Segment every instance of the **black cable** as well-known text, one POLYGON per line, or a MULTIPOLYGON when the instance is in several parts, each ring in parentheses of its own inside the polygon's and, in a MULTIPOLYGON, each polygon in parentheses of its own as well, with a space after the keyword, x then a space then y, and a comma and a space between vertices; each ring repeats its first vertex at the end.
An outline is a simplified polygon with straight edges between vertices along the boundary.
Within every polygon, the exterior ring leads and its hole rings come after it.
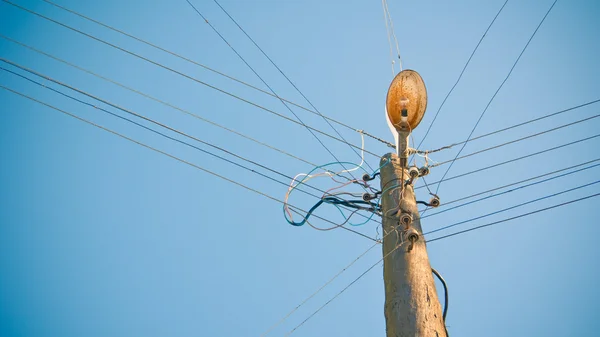
MULTIPOLYGON (((168 153, 135 140, 117 132, 87 120, 83 118, 58 108, 27 95, 2 85, 0 85, 1 88, 55 110, 88 124, 108 132, 153 151, 171 158, 209 174, 229 182, 245 189, 263 196, 279 203, 284 204, 284 202, 265 193, 245 185, 239 182, 204 168, 200 166, 168 153)), ((343 229, 371 240, 378 243, 379 241, 357 231, 344 227, 340 227, 343 229)), ((298 207, 288 204, 289 207, 294 209, 292 210, 297 213, 298 211, 306 213, 307 212, 298 207)), ((334 225, 338 225, 332 221, 322 217, 315 215, 313 216, 317 218, 334 225)))
MULTIPOLYGON (((322 141, 302 120, 289 106, 289 105, 278 96, 274 90, 258 73, 245 59, 206 18, 191 2, 190 0, 185 0, 194 10, 211 28, 221 39, 238 57, 259 79, 281 102, 285 106, 289 112, 293 114, 296 119, 304 126, 319 143, 342 167, 346 171, 347 171, 354 180, 358 180, 354 176, 344 165, 337 157, 322 141)), ((374 170, 368 164, 367 162, 367 166, 369 166, 370 170, 374 170)), ((363 158, 362 157, 355 151, 359 157, 363 158)), ((334 129, 334 131, 338 131, 334 129)))
MULTIPOLYGON (((217 0, 213 0, 218 6, 231 20, 258 49, 270 62, 281 74, 308 103, 320 117, 321 116, 324 120, 334 131, 342 140, 346 141, 345 139, 335 128, 329 121, 315 106, 305 95, 281 69, 266 53, 255 41, 238 23, 221 5, 217 0)), ((351 148, 360 158, 361 156, 355 149, 351 147, 351 148)), ((373 170, 368 163, 366 163, 369 168, 373 170)))
MULTIPOLYGON (((156 125, 211 147, 245 161, 253 164, 290 180, 294 179, 293 178, 256 162, 245 158, 223 148, 204 141, 146 117, 124 108, 118 106, 114 104, 70 86, 62 83, 44 75, 28 69, 10 61, 0 58, 0 60, 13 65, 18 68, 55 83, 118 109, 131 115, 150 122, 156 125)), ((4 68, 0 66, 0 69, 22 78, 33 83, 46 88, 54 92, 83 104, 100 110, 127 121, 157 134, 195 149, 257 174, 263 177, 288 187, 287 184, 264 174, 200 148, 147 127, 87 102, 78 99, 74 97, 44 85, 41 83, 27 77, 4 68)), ((307 186, 322 193, 326 192, 308 184, 304 184, 307 186)), ((300 189, 301 192, 320 199, 320 197, 300 189)), ((360 216, 374 221, 379 224, 378 221, 359 213, 360 216)))
POLYGON ((446 101, 449 97, 459 82, 466 70, 471 60, 478 49, 483 40, 498 17, 506 5, 509 0, 506 0, 493 19, 478 42, 467 61, 453 86, 445 97, 438 109, 424 136, 418 145, 416 150, 419 150, 421 146, 427 137, 440 112, 446 101))
MULTIPOLYGON (((291 118, 253 102, 231 93, 215 86, 211 85, 196 78, 152 60, 140 55, 108 42, 72 27, 31 10, 6 0, 1 0, 4 2, 22 10, 73 31, 96 41, 104 44, 154 65, 208 87, 236 99, 277 116, 298 125, 303 126, 322 135, 343 143, 344 141, 323 131, 307 125, 303 125, 299 122, 291 118)), ((359 147, 353 144, 349 143, 347 144, 353 147, 364 151, 364 152, 379 158, 379 155, 359 147)))
POLYGON ((448 288, 446 282, 439 272, 435 269, 432 266, 432 271, 435 276, 439 279, 443 286, 444 290, 444 294, 445 302, 443 312, 443 316, 444 326, 446 334, 446 337, 450 337, 449 336, 446 326, 446 320, 447 312, 449 304, 449 297, 448 288))
POLYGON ((546 211, 552 209, 564 206, 570 204, 578 202, 595 197, 600 196, 600 192, 592 195, 572 200, 544 208, 529 212, 525 213, 512 217, 501 220, 478 226, 457 232, 435 238, 427 241, 428 243, 440 240, 472 231, 502 223, 534 214, 546 211))
MULTIPOLYGON (((507 75, 491 98, 482 112, 470 133, 466 141, 456 155, 455 160, 450 163, 450 165, 443 175, 440 181, 444 181, 445 176, 446 176, 452 167, 455 161, 463 150, 471 137, 496 96, 506 82, 510 76, 527 48, 541 26, 555 5, 558 0, 555 0, 546 13, 530 37, 528 41, 513 64, 507 75)), ((436 194, 438 194, 441 184, 438 184, 436 190, 436 194)))

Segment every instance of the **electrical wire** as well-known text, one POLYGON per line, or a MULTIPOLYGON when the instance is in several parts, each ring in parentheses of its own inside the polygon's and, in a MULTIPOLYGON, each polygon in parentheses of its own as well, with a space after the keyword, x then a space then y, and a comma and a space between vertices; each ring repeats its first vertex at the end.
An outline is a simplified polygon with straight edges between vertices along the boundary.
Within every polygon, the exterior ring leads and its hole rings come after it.
POLYGON ((593 160, 561 169, 553 171, 543 174, 525 179, 523 180, 508 184, 481 192, 476 193, 447 202, 441 204, 440 207, 443 207, 456 202, 468 199, 484 194, 499 190, 504 188, 509 187, 533 180, 541 178, 550 175, 558 173, 571 169, 579 167, 596 162, 600 161, 600 158, 598 158, 593 160))
MULTIPOLYGON (((533 186, 544 183, 563 177, 582 172, 595 167, 600 166, 600 163, 573 171, 542 180, 532 183, 520 186, 503 192, 491 195, 484 197, 468 202, 449 208, 439 211, 435 213, 426 215, 420 217, 422 219, 436 215, 462 207, 499 196, 517 191, 521 189, 527 188, 533 186)), ((478 193, 479 194, 488 193, 489 191, 478 193)), ((600 160, 599 158, 594 161, 600 160)), ((495 190, 499 188, 493 189, 495 190)))
POLYGON ((439 272, 435 269, 432 266, 432 271, 435 276, 439 279, 443 286, 444 290, 444 297, 445 299, 443 311, 443 318, 446 337, 450 337, 449 336, 446 325, 446 320, 447 312, 449 304, 449 297, 448 288, 446 282, 439 272))
POLYGON ((419 149, 427 137, 439 114, 442 108, 449 97, 453 91, 460 81, 467 68, 469 64, 485 37, 500 14, 508 2, 508 0, 506 0, 502 6, 498 11, 478 42, 467 61, 459 75, 456 81, 447 94, 436 112, 433 119, 421 141, 418 143, 417 150, 419 149))
POLYGON ((312 318, 324 308, 348 289, 380 263, 388 256, 395 252, 399 248, 405 243, 403 242, 395 247, 394 249, 389 252, 374 264, 370 266, 367 270, 362 273, 344 288, 339 292, 331 298, 324 304, 321 306, 304 320, 287 333, 285 335, 286 337, 290 335, 312 318))
POLYGON ((442 162, 430 165, 429 164, 429 168, 433 168, 439 166, 466 158, 482 153, 499 148, 512 144, 548 133, 562 129, 571 126, 594 119, 600 117, 600 113, 592 116, 569 123, 565 124, 536 133, 497 145, 480 150, 466 155, 442 162))
MULTIPOLYGON (((254 45, 266 58, 292 86, 304 99, 312 108, 330 127, 338 136, 338 137, 347 142, 345 138, 342 135, 316 107, 307 97, 271 58, 257 43, 241 26, 217 0, 213 0, 218 6, 240 30, 254 45)), ((357 152, 355 148, 350 147, 353 152, 360 157, 361 155, 357 152)), ((374 170, 367 162, 366 164, 370 170, 374 170)), ((358 131, 357 132, 362 134, 362 132, 358 131)), ((364 160, 364 153, 362 156, 364 160)), ((226 42, 224 38, 222 39, 226 42)), ((285 102, 281 101, 283 102, 285 106, 285 102)))
POLYGON ((28 45, 19 41, 15 40, 0 33, 0 37, 6 40, 21 46, 37 53, 48 57, 54 60, 62 63, 93 76, 118 86, 122 88, 159 103, 168 107, 179 111, 209 124, 222 129, 226 131, 237 135, 258 144, 312 166, 318 166, 315 164, 285 151, 234 130, 194 113, 164 101, 125 85, 119 82, 103 76, 84 68, 78 66, 65 60, 52 55, 28 45))
POLYGON ((535 214, 567 205, 585 200, 599 196, 600 196, 600 193, 597 193, 580 198, 557 204, 547 207, 515 216, 497 221, 474 227, 464 230, 435 238, 427 241, 429 243, 437 241, 469 232, 492 226, 520 218, 535 214))
MULTIPOLYGON (((277 112, 224 90, 181 72, 145 57, 108 42, 77 29, 43 15, 24 7, 6 0, 1 0, 4 2, 29 13, 56 24, 94 40, 116 49, 154 65, 198 83, 220 92, 226 95, 239 100, 267 112, 298 125, 308 128, 313 131, 327 137, 343 143, 344 141, 323 131, 317 129, 308 125, 304 125, 293 119, 277 112)), ((364 152, 379 158, 379 155, 366 150, 364 152)), ((345 143, 357 149, 359 148, 356 145, 349 143, 345 143)))
MULTIPOLYGON (((74 118, 85 123, 93 126, 148 149, 173 159, 187 165, 209 174, 260 195, 266 198, 274 201, 278 203, 282 203, 284 202, 265 193, 219 174, 204 168, 189 161, 183 159, 164 151, 158 149, 133 139, 115 131, 95 123, 71 113, 61 109, 22 93, 0 84, 0 88, 6 90, 22 97, 38 103, 52 109, 74 118)), ((378 243, 379 241, 352 229, 345 227, 339 227, 345 230, 353 233, 378 243)), ((337 226, 337 224, 325 218, 315 215, 314 217, 337 226)), ((307 212, 302 209, 292 205, 288 205, 296 212, 307 212)))
POLYGON ((470 143, 477 140, 496 134, 519 127, 525 125, 541 120, 565 113, 574 110, 590 105, 600 102, 600 99, 596 99, 579 105, 548 114, 507 127, 497 130, 463 141, 442 147, 438 149, 433 150, 423 151, 415 150, 415 152, 424 154, 428 154, 441 151, 447 149, 449 149, 455 146, 467 143, 468 142, 470 143))
MULTIPOLYGON (((541 26, 555 5, 558 0, 555 0, 546 13, 530 37, 528 41, 513 64, 507 75, 491 98, 482 112, 467 138, 467 142, 469 141, 477 127, 487 111, 489 107, 498 93, 506 82, 510 76, 527 48, 541 26)), ((454 164, 453 160, 443 175, 440 181, 444 181, 444 179, 454 164)), ((456 160, 467 144, 465 142, 456 155, 454 160, 456 160)), ((441 184, 438 184, 436 190, 436 194, 438 194, 441 184)))
POLYGON ((422 235, 427 235, 460 225, 487 217, 520 207, 537 202, 560 195, 566 193, 573 191, 600 183, 600 180, 598 180, 593 182, 558 192, 538 198, 525 202, 506 208, 499 210, 480 216, 472 218, 439 228, 428 232, 422 235))
MULTIPOLYGON (((188 138, 194 140, 257 166, 288 179, 292 178, 280 172, 238 155, 232 152, 187 134, 132 111, 124 108, 68 85, 53 79, 49 77, 19 65, 11 61, 0 58, 0 60, 23 70, 72 90, 122 111, 139 118, 147 121, 188 138)), ((202 152, 208 154, 257 174, 263 177, 286 186, 288 185, 283 182, 249 168, 197 147, 144 126, 140 124, 106 110, 63 93, 27 77, 4 68, 0 67, 0 69, 6 71, 47 89, 86 105, 103 111, 120 118, 167 138, 193 148, 202 152)), ((320 198, 317 195, 301 190, 302 192, 317 198, 320 198)), ((307 184, 305 185, 309 187, 323 193, 324 191, 307 184)), ((372 216, 367 217, 361 214, 360 215, 367 219, 365 223, 372 220, 372 216)), ((342 206, 346 206, 344 203, 342 206)))
MULTIPOLYGON (((41 0, 55 7, 65 11, 115 32, 133 39, 139 42, 166 53, 192 64, 201 67, 214 73, 234 81, 255 90, 273 97, 277 97, 269 92, 240 80, 236 78, 197 62, 189 58, 142 39, 106 24, 61 5, 60 5, 48 0, 41 0)), ((357 132, 363 131, 366 135, 389 146, 390 143, 380 138, 374 136, 362 130, 359 130, 339 121, 325 115, 321 115, 322 117, 327 119, 332 122, 351 130, 357 132)), ((308 112, 318 115, 320 114, 318 112, 293 102, 284 98, 280 98, 288 103, 308 112)))
MULTIPOLYGON (((592 136, 587 137, 574 141, 557 146, 540 151, 523 156, 505 161, 478 169, 474 170, 461 174, 440 180, 429 184, 430 185, 438 184, 438 187, 441 182, 449 181, 456 179, 493 168, 524 159, 536 156, 545 153, 576 144, 590 140, 596 138, 600 136, 600 133, 592 136)), ((422 188, 425 186, 415 187, 415 190, 422 188)))
POLYGON ((322 286, 313 293, 306 298, 301 302, 285 316, 277 322, 268 328, 261 336, 262 337, 267 335, 274 329, 281 324, 291 316, 296 311, 330 284, 349 268, 353 265, 375 247, 379 244, 374 244, 361 254, 349 264, 331 278, 322 286))
MULTIPOLYGON (((329 154, 334 158, 336 162, 343 163, 339 159, 307 125, 303 121, 290 107, 286 102, 280 99, 280 98, 274 90, 258 73, 246 60, 209 21, 192 3, 190 0, 185 0, 194 10, 209 26, 221 39, 238 57, 259 79, 281 102, 292 115, 299 121, 301 125, 305 126, 308 131, 329 154)), ((341 164, 343 168, 347 171, 354 180, 356 180, 352 173, 345 168, 343 164, 341 164)), ((351 147, 357 155, 361 156, 352 147, 351 147)), ((337 132, 337 131, 334 127, 334 131, 337 132)), ((325 119, 326 123, 328 121, 325 119)))

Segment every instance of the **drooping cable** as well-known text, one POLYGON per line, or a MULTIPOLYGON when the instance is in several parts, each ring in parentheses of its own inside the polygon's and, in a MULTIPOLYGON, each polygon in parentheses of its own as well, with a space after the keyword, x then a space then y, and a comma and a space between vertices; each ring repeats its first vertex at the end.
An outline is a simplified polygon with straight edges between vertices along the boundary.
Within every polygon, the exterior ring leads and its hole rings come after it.
MULTIPOLYGON (((221 147, 217 146, 185 133, 130 110, 124 108, 66 84, 5 59, 0 58, 0 61, 10 64, 18 68, 57 84, 79 93, 146 121, 150 122, 156 125, 183 136, 211 147, 257 166, 288 179, 293 179, 282 173, 261 164, 238 155, 221 147)), ((195 146, 146 127, 140 124, 106 110, 63 93, 27 77, 4 68, 0 67, 0 69, 6 71, 45 88, 81 103, 105 112, 125 120, 157 134, 195 149, 250 171, 280 184, 287 186, 287 184, 271 177, 207 151, 199 148, 195 146)), ((372 220, 372 215, 368 217, 362 214, 358 214, 366 219, 365 223, 372 220)), ((305 185, 324 194, 324 191, 307 184, 305 185)), ((301 190, 302 192, 317 198, 320 198, 317 195, 301 190)), ((339 203, 340 207, 347 208, 347 204, 339 203)), ((284 206, 288 204, 286 199, 284 206)))
MULTIPOLYGON (((279 203, 283 203, 284 202, 265 193, 219 174, 204 168, 189 161, 183 159, 164 151, 158 149, 129 137, 110 129, 90 121, 71 113, 34 98, 21 92, 14 90, 3 85, 0 85, 0 88, 6 90, 22 97, 38 103, 47 107, 53 109, 66 115, 93 126, 126 140, 163 155, 185 164, 226 181, 279 203)), ((379 241, 355 230, 345 227, 340 227, 343 229, 378 243, 379 241)), ((336 226, 337 224, 325 218, 315 215, 313 216, 336 226)), ((294 210, 296 212, 307 212, 296 206, 290 205, 294 210)))
POLYGON ((444 302, 443 315, 442 313, 444 324, 444 328, 446 333, 446 337, 450 337, 449 336, 446 325, 446 320, 447 312, 449 305, 449 297, 448 288, 446 282, 439 272, 435 269, 433 267, 431 268, 433 273, 439 280, 442 284, 444 289, 444 296, 445 300, 444 302))
MULTIPOLYGON (((471 131, 466 141, 456 155, 455 160, 459 157, 460 154, 463 150, 475 131, 477 127, 487 111, 489 107, 512 73, 519 61, 541 26, 555 5, 558 0, 555 0, 546 13, 530 37, 528 41, 513 64, 507 75, 502 82, 485 107, 471 131)), ((452 161, 440 180, 442 182, 452 167, 455 161, 452 161)), ((438 184, 436 190, 436 194, 438 194, 441 184, 438 184)))
MULTIPOLYGON (((260 167, 271 172, 291 180, 292 178, 280 172, 258 163, 238 155, 221 147, 217 146, 185 133, 130 110, 121 107, 110 102, 73 87, 19 65, 11 61, 0 58, 0 61, 10 64, 18 68, 84 95, 141 119, 198 142, 260 167)), ((0 67, 0 69, 6 71, 45 88, 81 103, 113 115, 166 138, 180 143, 207 154, 218 158, 232 164, 250 171, 275 182, 285 185, 285 183, 249 168, 188 143, 169 136, 165 134, 149 128, 131 120, 115 114, 107 110, 76 98, 44 85, 27 77, 4 68, 0 67)), ((340 207, 349 208, 355 208, 352 203, 342 201, 332 203, 338 208, 343 215, 340 207)), ((320 206, 323 201, 329 201, 321 199, 319 203, 313 207, 305 217, 305 221, 309 217, 316 208, 320 206)), ((284 205, 286 210, 291 218, 291 213, 287 206, 288 203, 286 198, 284 205)), ((373 214, 368 217, 360 214, 367 219, 362 224, 369 222, 373 218, 373 214)), ((305 185, 325 194, 325 192, 310 185, 306 184, 305 185)), ((318 196, 302 190, 302 192, 317 198, 318 196)), ((288 220, 289 223, 293 223, 288 220)))

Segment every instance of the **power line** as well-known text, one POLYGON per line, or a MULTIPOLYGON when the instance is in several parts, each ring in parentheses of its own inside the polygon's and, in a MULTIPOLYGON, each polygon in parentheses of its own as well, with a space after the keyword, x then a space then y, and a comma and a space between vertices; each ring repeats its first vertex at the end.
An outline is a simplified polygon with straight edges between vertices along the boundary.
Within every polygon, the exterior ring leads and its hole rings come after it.
POLYGON ((599 114, 569 123, 565 124, 536 133, 510 141, 497 145, 480 150, 463 156, 442 162, 434 164, 429 166, 431 168, 443 165, 451 162, 456 161, 476 155, 485 152, 518 142, 532 138, 564 128, 594 119, 600 117, 600 114, 599 114))
POLYGON ((528 201, 506 208, 492 212, 487 214, 472 218, 439 228, 428 232, 422 235, 427 235, 457 226, 463 224, 477 220, 497 214, 510 210, 524 206, 529 204, 537 202, 560 195, 566 193, 573 191, 600 183, 600 179, 591 183, 589 183, 572 188, 548 195, 535 199, 528 201))
POLYGON ((595 194, 580 198, 558 204, 526 213, 521 214, 516 216, 501 220, 478 226, 457 232, 439 237, 427 241, 428 243, 444 239, 450 237, 466 233, 472 231, 502 223, 506 222, 531 215, 549 210, 560 207, 570 204, 578 202, 595 197, 600 196, 600 192, 595 194))
POLYGON ((496 134, 516 128, 525 125, 541 120, 548 118, 567 112, 600 102, 600 98, 595 100, 591 101, 572 107, 555 112, 544 115, 533 119, 528 120, 524 122, 518 123, 511 126, 496 130, 479 136, 471 138, 467 140, 445 146, 439 149, 426 151, 420 151, 426 153, 432 153, 451 148, 458 145, 464 144, 468 142, 470 143, 477 140, 496 134))
MULTIPOLYGON (((60 112, 88 124, 96 127, 117 136, 146 148, 153 151, 164 155, 185 164, 238 186, 267 198, 281 204, 285 203, 284 202, 263 192, 250 187, 241 183, 209 170, 183 159, 128 137, 124 135, 83 118, 61 109, 22 93, 0 84, 0 88, 1 88, 18 95, 60 112)), ((379 241, 352 229, 345 227, 340 227, 343 229, 366 238, 375 242, 379 242, 379 241)), ((293 205, 288 204, 289 207, 298 214, 298 212, 307 212, 302 209, 293 205)), ((325 218, 316 215, 312 215, 315 217, 329 223, 336 225, 336 223, 325 218)))
MULTIPOLYGON (((108 29, 133 39, 139 42, 166 53, 185 61, 210 71, 214 73, 227 78, 255 90, 273 97, 277 97, 269 92, 240 80, 224 73, 216 70, 182 55, 169 50, 152 43, 121 30, 106 24, 68 8, 48 0, 41 0, 55 7, 70 13, 108 29)), ((321 115, 325 118, 334 123, 356 132, 361 132, 361 131, 344 123, 327 116, 321 115)), ((318 115, 319 114, 315 111, 298 104, 284 98, 280 98, 288 103, 308 112, 318 115)), ((394 145, 382 139, 374 136, 366 132, 362 133, 387 145, 394 145)))
MULTIPOLYGON (((513 64, 507 75, 491 98, 482 112, 470 133, 466 141, 456 155, 454 161, 451 162, 449 167, 445 172, 440 181, 444 181, 445 177, 462 151, 473 134, 491 104, 496 96, 508 79, 512 73, 523 54, 541 26, 552 9, 558 0, 555 0, 542 19, 530 37, 528 41, 513 64)), ((441 185, 439 183, 436 189, 436 194, 437 194, 441 185)))
MULTIPOLYGON (((213 0, 218 6, 231 20, 243 33, 257 48, 269 61, 279 72, 294 88, 305 100, 313 109, 331 128, 341 139, 347 142, 346 140, 321 112, 317 108, 294 83, 281 69, 267 54, 255 41, 221 5, 217 0, 213 0)), ((360 157, 361 157, 359 153, 354 148, 350 147, 353 152, 360 157)), ((369 164, 365 162, 368 167, 373 170, 369 164)), ((223 38, 224 42, 226 40, 223 38)), ((189 0, 187 0, 189 4, 189 0)))
MULTIPOLYGON (((541 154, 552 151, 572 145, 587 141, 596 138, 600 136, 600 133, 595 135, 591 136, 557 146, 523 156, 513 159, 505 161, 495 164, 461 174, 448 178, 436 181, 428 185, 438 184, 438 187, 441 182, 452 180, 483 171, 500 166, 520 160, 528 158, 541 154)), ((415 190, 425 187, 426 186, 415 187, 415 190)))
POLYGON ((276 151, 315 167, 318 165, 263 142, 222 125, 184 109, 132 88, 125 85, 119 82, 103 76, 62 59, 42 51, 26 44, 5 36, 0 33, 0 37, 40 54, 79 70, 103 80, 109 82, 127 90, 135 93, 171 108, 177 110, 202 121, 237 135, 260 145, 276 151))
MULTIPOLYGON (((344 169, 354 180, 358 180, 354 176, 352 172, 347 169, 344 165, 338 158, 322 141, 302 120, 288 105, 285 101, 281 100, 274 90, 258 73, 245 59, 206 18, 189 0, 185 0, 194 10, 211 28, 221 39, 225 43, 260 80, 281 102, 294 117, 305 127, 318 142, 344 169)), ((363 187, 366 192, 366 189, 363 185, 363 187)), ((356 154, 362 158, 358 153, 356 154)), ((368 167, 373 170, 370 166, 368 167)), ((334 131, 338 131, 334 129, 334 131)))
MULTIPOLYGON (((41 74, 6 60, 0 58, 1 61, 9 63, 18 68, 28 72, 86 96, 129 114, 149 122, 190 139, 211 147, 257 166, 290 180, 294 179, 293 178, 278 171, 238 155, 223 148, 207 142, 185 133, 130 110, 126 109, 95 96, 41 74)), ((288 187, 288 184, 261 173, 205 150, 147 127, 87 102, 83 101, 42 84, 25 76, 0 67, 0 69, 6 71, 59 94, 83 104, 105 112, 125 120, 157 134, 195 149, 257 174, 263 177, 288 187)), ((308 184, 304 184, 307 186, 322 193, 326 193, 325 191, 308 184)), ((318 196, 300 189, 298 189, 302 192, 311 196, 322 199, 318 196)), ((369 220, 379 223, 378 221, 359 213, 359 215, 369 220)))
MULTIPOLYGON (((303 125, 299 122, 291 118, 253 102, 236 95, 181 72, 140 55, 108 42, 72 27, 31 10, 6 0, 1 0, 4 2, 22 10, 73 31, 96 41, 104 44, 152 64, 210 88, 260 109, 298 125, 306 127, 318 133, 342 143, 344 143, 344 141, 323 131, 307 125, 303 125)), ((379 158, 380 156, 365 149, 364 152, 379 158)), ((347 143, 349 145, 359 150, 359 147, 353 144, 347 143)))
MULTIPOLYGON (((436 215, 442 213, 471 204, 501 195, 509 193, 525 188, 550 181, 562 177, 577 173, 600 165, 600 164, 596 164, 590 166, 542 180, 529 184, 525 185, 496 194, 491 195, 472 201, 449 208, 444 209, 435 213, 422 216, 421 219, 436 215)), ((551 172, 540 175, 516 182, 491 189, 447 202, 442 204, 440 207, 444 206, 480 195, 485 194, 522 183, 560 172, 592 163, 600 161, 600 158, 597 159, 551 172)))
POLYGON ((508 2, 508 0, 506 0, 502 6, 498 11, 493 19, 487 28, 472 52, 453 86, 445 97, 435 114, 433 119, 428 128, 424 136, 418 145, 417 151, 423 143, 427 137, 441 110, 447 100, 461 79, 467 68, 471 60, 478 49, 483 40, 498 17, 508 2))

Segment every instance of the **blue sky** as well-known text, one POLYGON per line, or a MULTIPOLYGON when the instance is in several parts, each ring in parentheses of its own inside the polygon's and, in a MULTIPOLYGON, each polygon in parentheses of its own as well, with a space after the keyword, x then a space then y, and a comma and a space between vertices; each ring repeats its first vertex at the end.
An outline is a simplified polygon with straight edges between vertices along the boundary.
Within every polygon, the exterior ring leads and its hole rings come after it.
MULTIPOLYGON (((341 229, 325 232, 287 225, 282 215, 281 204, 5 90, 0 90, 0 202, 0 336, 259 336, 371 246, 373 241, 341 229)), ((443 275, 450 287, 449 333, 455 336, 590 336, 596 330, 599 274, 598 200, 594 198, 428 244, 430 263, 443 275)), ((392 78, 388 44, 380 1, 255 1, 221 0, 222 5, 325 116, 392 141, 384 116, 385 93, 392 78)), ((335 161, 305 128, 217 91, 1 2, 0 7, 0 34, 26 44, 319 165, 335 161)), ((599 5, 592 0, 558 1, 486 112, 474 135, 480 135, 598 99, 600 82, 599 5)), ((505 1, 389 1, 404 67, 418 71, 426 83, 429 98, 428 111, 413 137, 419 143, 480 37, 505 1)), ((446 102, 422 147, 430 150, 464 140, 553 1, 509 1, 486 36, 454 92, 446 102)), ((262 83, 185 1, 118 1, 88 2, 61 0, 57 3, 267 91, 262 83)), ((312 170, 313 166, 277 152, 0 38, 0 57, 158 121, 289 176, 312 170)), ((597 159, 598 137, 531 157, 526 155, 596 135, 599 120, 591 120, 457 161, 448 173, 450 177, 519 157, 527 158, 442 183, 439 192, 442 203, 597 159)), ((2 70, 0 84, 72 113, 282 200, 287 187, 71 100, 2 70)), ((294 332, 293 336, 384 336, 382 264, 378 265, 294 332)), ((13 0, 20 5, 291 118, 295 118, 278 100, 102 27, 39 0, 13 0)), ((600 167, 591 168, 423 219, 425 232, 597 181, 600 167)), ((302 97, 236 27, 213 1, 192 1, 200 11, 280 96, 307 107, 302 97)), ((378 245, 268 335, 283 336, 382 258, 378 245)), ((466 144, 463 155, 592 116, 598 113, 598 104, 593 104, 466 144)), ((429 239, 598 193, 598 183, 432 234, 429 239)), ((341 160, 359 164, 360 158, 346 144, 321 136, 325 145, 341 160)), ((335 136, 321 117, 293 108, 304 123, 335 136)), ((289 184, 286 179, 201 144, 199 146, 289 184)), ((383 156, 390 149, 367 137, 364 149, 383 156)), ((297 193, 291 203, 308 210, 317 199, 297 193)), ((347 141, 360 147, 359 133, 334 124, 347 141)), ((351 228, 373 238, 378 236, 375 222, 351 228)), ((337 222, 342 218, 335 209, 323 207, 315 214, 337 222)), ((456 156, 458 147, 430 156, 440 163, 456 156)), ((448 164, 432 169, 428 182, 439 181, 448 164)), ((2 61, 1 67, 23 75, 34 76, 2 61)), ((315 186, 326 189, 336 186, 331 180, 315 181, 315 186)), ((366 154, 366 163, 377 168, 378 157, 366 154)), ((429 199, 426 189, 418 189, 417 200, 429 199)), ((95 101, 98 106, 123 116, 122 112, 95 101)), ((69 91, 38 78, 47 87, 69 91)), ((326 228, 329 224, 314 220, 314 224, 326 228)))

